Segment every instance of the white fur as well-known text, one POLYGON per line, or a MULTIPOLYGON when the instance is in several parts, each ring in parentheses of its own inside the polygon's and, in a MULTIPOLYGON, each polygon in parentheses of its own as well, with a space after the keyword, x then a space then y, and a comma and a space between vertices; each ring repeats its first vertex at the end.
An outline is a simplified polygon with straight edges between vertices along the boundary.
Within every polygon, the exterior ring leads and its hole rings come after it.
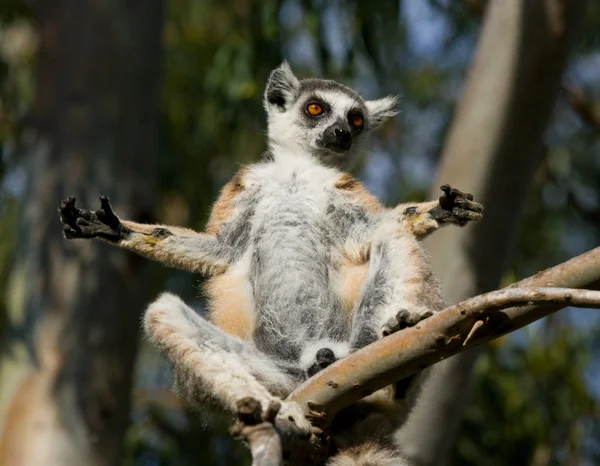
POLYGON ((329 348, 334 352, 336 359, 340 359, 348 355, 350 351, 350 348, 348 342, 334 341, 330 339, 321 339, 313 342, 309 342, 303 350, 300 360, 300 366, 305 369, 307 369, 316 361, 316 353, 323 348, 329 348))
POLYGON ((380 99, 365 102, 374 124, 376 125, 380 124, 383 120, 396 116, 398 112, 396 108, 398 97, 390 95, 380 99))

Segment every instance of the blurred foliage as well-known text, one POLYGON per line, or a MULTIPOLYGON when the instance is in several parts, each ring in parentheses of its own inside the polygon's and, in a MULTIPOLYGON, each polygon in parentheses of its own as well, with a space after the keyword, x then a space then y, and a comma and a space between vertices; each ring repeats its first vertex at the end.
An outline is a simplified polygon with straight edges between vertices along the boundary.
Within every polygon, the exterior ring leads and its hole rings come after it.
POLYGON ((37 44, 34 30, 29 21, 29 12, 24 2, 20 0, 11 0, 0 3, 0 346, 6 334, 7 327, 5 323, 7 312, 6 284, 11 266, 13 262, 14 246, 16 242, 16 227, 19 201, 15 193, 20 181, 18 162, 18 145, 22 135, 25 119, 33 101, 33 66, 37 44), (8 173, 11 169, 10 180, 8 173))
POLYGON ((586 372, 591 355, 588 349, 588 342, 599 337, 598 330, 575 333, 569 328, 560 326, 551 338, 544 337, 541 332, 532 332, 525 344, 491 344, 477 364, 475 395, 467 414, 451 463, 457 465, 553 465, 600 464, 600 455, 597 434, 600 430, 599 401, 591 394, 582 374, 586 372))
MULTIPOLYGON (((367 157, 356 169, 371 190, 389 202, 425 198, 476 41, 481 19, 477 8, 487 2, 431 0, 427 2, 338 0, 330 3, 322 0, 169 0, 163 34, 164 68, 161 109, 160 221, 202 228, 217 192, 241 164, 257 160, 265 148, 262 92, 268 72, 286 57, 300 76, 326 75, 352 85, 370 98, 389 93, 401 95, 401 114, 378 134, 367 157)), ((509 465, 600 464, 598 401, 600 394, 598 321, 583 313, 564 312, 489 346, 477 367, 475 393, 452 458, 452 465, 509 465)), ((562 97, 546 134, 546 157, 532 190, 522 231, 506 280, 518 279, 598 245, 600 235, 600 140, 598 133, 583 122, 562 97)), ((143 346, 138 365, 138 386, 124 458, 124 465, 244 464, 249 454, 228 437, 226 425, 183 410, 162 399, 141 401, 139 393, 168 385, 168 369, 143 346)), ((15 214, 24 181, 17 151, 33 98, 33 66, 36 42, 23 1, 9 0, 0 2, 0 319, 6 314, 4 287, 15 240, 15 214)), ((600 2, 589 2, 585 26, 567 77, 600 103, 600 2)), ((165 286, 192 300, 196 278, 182 273, 164 271, 165 286)))

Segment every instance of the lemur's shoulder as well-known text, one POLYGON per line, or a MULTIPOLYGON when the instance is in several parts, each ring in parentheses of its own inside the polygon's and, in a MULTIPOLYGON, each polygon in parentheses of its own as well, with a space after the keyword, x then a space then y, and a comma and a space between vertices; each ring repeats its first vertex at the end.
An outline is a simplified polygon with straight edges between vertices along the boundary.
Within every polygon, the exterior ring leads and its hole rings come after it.
POLYGON ((378 198, 368 191, 364 184, 350 174, 342 172, 338 175, 334 184, 334 188, 340 191, 344 195, 348 197, 350 201, 355 203, 363 207, 370 213, 379 213, 384 210, 384 208, 378 198))
POLYGON ((251 182, 250 180, 252 168, 249 164, 240 168, 234 175, 229 182, 224 185, 217 200, 214 204, 206 227, 206 233, 213 235, 218 235, 221 230, 222 226, 226 220, 232 217, 236 199, 241 195, 251 182))

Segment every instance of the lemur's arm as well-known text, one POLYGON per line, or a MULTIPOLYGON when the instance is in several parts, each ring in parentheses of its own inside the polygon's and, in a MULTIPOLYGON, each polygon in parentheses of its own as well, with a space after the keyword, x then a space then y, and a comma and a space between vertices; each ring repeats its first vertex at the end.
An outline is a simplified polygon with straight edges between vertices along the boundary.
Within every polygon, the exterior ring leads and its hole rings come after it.
POLYGON ((244 173, 238 173, 224 188, 219 199, 215 204, 206 233, 201 233, 185 228, 161 225, 142 224, 126 220, 120 220, 113 211, 108 198, 101 195, 101 208, 95 211, 76 208, 74 196, 62 201, 59 209, 64 234, 67 239, 88 238, 98 238, 117 246, 130 250, 169 266, 187 271, 212 274, 223 272, 236 258, 240 257, 244 250, 243 239, 247 236, 249 225, 245 214, 250 200, 240 201, 244 188, 242 181, 244 173))
POLYGON ((452 224, 462 227, 471 221, 478 221, 482 218, 483 206, 473 200, 473 195, 469 193, 464 193, 445 184, 441 188, 444 194, 438 200, 421 203, 407 203, 398 205, 395 209, 399 214, 400 220, 404 228, 418 239, 423 239, 431 233, 441 227, 452 224))

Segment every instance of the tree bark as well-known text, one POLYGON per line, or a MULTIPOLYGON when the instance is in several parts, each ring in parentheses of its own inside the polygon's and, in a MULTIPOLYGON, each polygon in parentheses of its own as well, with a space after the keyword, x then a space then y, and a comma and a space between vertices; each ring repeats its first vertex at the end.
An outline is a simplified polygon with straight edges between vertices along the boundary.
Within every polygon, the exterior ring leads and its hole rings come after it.
POLYGON ((12 353, 1 362, 2 389, 0 431, 0 465, 118 465, 129 412, 129 399, 138 334, 139 316, 147 300, 149 266, 135 256, 93 242, 68 242, 62 238, 57 206, 66 195, 77 195, 83 205, 93 206, 101 193, 109 195, 124 216, 147 221, 155 203, 157 164, 157 140, 162 0, 57 0, 50 2, 34 2, 33 8, 41 39, 36 78, 36 96, 31 123, 25 137, 24 158, 29 186, 22 204, 17 261, 10 278, 9 313, 14 335, 22 337, 11 341, 12 353))
MULTIPOLYGON (((542 153, 542 136, 559 92, 561 78, 584 11, 584 1, 545 0, 541 1, 515 0, 489 1, 479 43, 465 89, 449 132, 436 181, 431 191, 437 195, 440 184, 447 183, 473 193, 486 209, 483 221, 464 230, 453 229, 438 233, 427 241, 435 272, 442 282, 445 298, 451 304, 479 293, 497 288, 508 263, 531 184, 542 153)), ((443 463, 455 439, 469 393, 471 369, 479 353, 475 350, 447 360, 429 369, 429 378, 408 420, 397 436, 397 441, 405 455, 416 465, 429 466, 443 463)))

